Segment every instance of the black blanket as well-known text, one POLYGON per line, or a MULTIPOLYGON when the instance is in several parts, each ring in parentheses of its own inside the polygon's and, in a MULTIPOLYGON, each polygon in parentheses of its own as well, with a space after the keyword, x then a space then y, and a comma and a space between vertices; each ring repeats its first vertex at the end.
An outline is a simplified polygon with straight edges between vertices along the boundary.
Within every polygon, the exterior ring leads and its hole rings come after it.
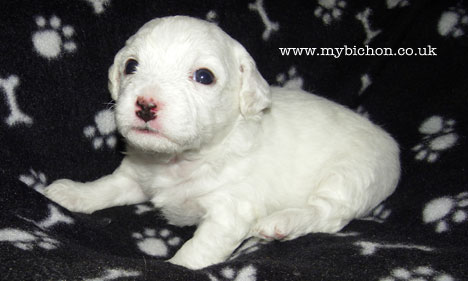
POLYGON ((468 280, 468 165, 466 140, 468 124, 468 7, 461 1, 392 0, 381 1, 319 0, 299 2, 289 1, 159 1, 78 0, 70 1, 51 0, 47 1, 1 1, 0 11, 0 279, 5 280, 272 280, 440 280, 468 280), (54 180, 64 178, 80 181, 90 181, 112 172, 120 163, 125 146, 116 130, 107 85, 107 71, 116 53, 139 27, 152 18, 178 14, 189 15, 214 22, 243 44, 255 59, 262 74, 271 84, 310 91, 350 107, 385 128, 401 146, 402 177, 396 192, 367 218, 354 221, 337 234, 310 234, 292 241, 264 243, 249 240, 226 262, 194 272, 165 262, 193 234, 194 228, 180 228, 168 225, 160 213, 148 204, 112 208, 87 215, 69 212, 42 196, 40 191, 54 180))

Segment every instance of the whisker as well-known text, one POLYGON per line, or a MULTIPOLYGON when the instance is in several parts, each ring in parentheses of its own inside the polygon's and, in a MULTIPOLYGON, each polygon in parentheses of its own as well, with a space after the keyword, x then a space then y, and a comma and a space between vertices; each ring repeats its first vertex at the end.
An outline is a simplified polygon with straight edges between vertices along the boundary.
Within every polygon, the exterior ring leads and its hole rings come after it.
POLYGON ((114 109, 116 105, 115 101, 112 100, 112 101, 105 103, 104 104, 108 107, 106 108, 110 110, 114 110, 114 109))

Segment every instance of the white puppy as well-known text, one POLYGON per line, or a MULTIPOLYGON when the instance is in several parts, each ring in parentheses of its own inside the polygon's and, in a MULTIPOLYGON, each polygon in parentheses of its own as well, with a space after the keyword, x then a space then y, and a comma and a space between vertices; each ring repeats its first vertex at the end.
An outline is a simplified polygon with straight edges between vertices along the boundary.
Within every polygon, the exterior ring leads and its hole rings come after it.
POLYGON ((46 196, 72 211, 88 213, 113 206, 140 203, 149 200, 162 211, 169 223, 179 226, 198 225, 196 232, 169 261, 193 269, 199 269, 225 260, 248 237, 255 236, 267 239, 289 240, 313 232, 337 232, 353 219, 365 215, 395 190, 400 174, 398 146, 389 135, 366 119, 344 107, 306 92, 270 87, 257 70, 254 61, 243 47, 214 24, 193 18, 178 16, 151 20, 126 42, 126 46, 119 51, 109 72, 109 88, 116 105, 116 121, 120 132, 128 143, 128 151, 120 167, 112 174, 92 182, 80 183, 68 180, 60 180, 51 184, 45 191, 46 196))

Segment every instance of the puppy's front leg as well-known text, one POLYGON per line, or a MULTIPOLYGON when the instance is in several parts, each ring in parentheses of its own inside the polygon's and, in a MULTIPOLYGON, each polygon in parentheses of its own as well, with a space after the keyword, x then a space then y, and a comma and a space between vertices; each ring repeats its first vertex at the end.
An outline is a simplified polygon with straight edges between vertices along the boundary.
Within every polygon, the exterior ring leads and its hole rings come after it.
POLYGON ((200 269, 218 263, 225 261, 242 242, 247 237, 253 221, 252 213, 228 208, 222 208, 226 206, 219 206, 215 209, 210 211, 198 227, 191 239, 187 241, 169 261, 174 264, 180 265, 192 269, 200 269))
POLYGON ((47 187, 44 192, 45 196, 71 211, 86 213, 91 213, 98 210, 116 206, 141 203, 148 199, 141 189, 138 183, 129 177, 123 170, 122 166, 112 174, 101 178, 93 182, 81 183, 65 179, 57 180, 47 187))

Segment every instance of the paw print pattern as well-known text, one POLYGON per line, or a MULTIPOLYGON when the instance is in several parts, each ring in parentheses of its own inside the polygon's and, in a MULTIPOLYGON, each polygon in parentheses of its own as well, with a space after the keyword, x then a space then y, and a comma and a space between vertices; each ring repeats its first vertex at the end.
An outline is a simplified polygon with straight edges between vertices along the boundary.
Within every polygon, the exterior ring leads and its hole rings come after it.
POLYGON ((48 250, 56 249, 60 243, 56 240, 51 238, 45 233, 40 231, 36 231, 32 233, 23 230, 12 228, 6 228, 0 230, 0 242, 9 242, 14 246, 20 249, 29 251, 34 249, 35 247, 39 247, 43 249, 48 250))
POLYGON ((390 276, 379 279, 379 281, 400 281, 398 280, 407 281, 405 280, 412 281, 454 281, 455 279, 451 276, 447 274, 441 273, 436 271, 430 267, 426 266, 421 266, 410 270, 403 268, 397 268, 392 271, 390 276))
POLYGON ((96 114, 95 119, 95 126, 93 125, 85 127, 83 132, 86 137, 92 141, 93 147, 97 150, 103 147, 104 143, 111 149, 116 146, 117 140, 114 134, 116 130, 116 126, 114 117, 114 113, 110 110, 105 109, 101 111, 96 114))
POLYGON ((208 12, 207 13, 205 17, 206 20, 211 22, 217 24, 219 19, 218 20, 218 15, 215 10, 211 10, 208 12))
POLYGON ((465 10, 461 8, 452 7, 448 11, 444 11, 440 18, 437 26, 439 34, 445 37, 450 36, 454 38, 457 38, 465 34, 464 30, 468 24, 468 17, 465 10))
POLYGON ((342 10, 346 7, 346 2, 342 0, 319 0, 318 2, 319 6, 315 9, 314 14, 317 18, 321 18, 323 22, 326 26, 333 22, 331 21, 338 20, 339 20, 343 12, 342 10))
POLYGON ((32 36, 33 45, 38 54, 45 58, 49 59, 49 60, 58 58, 64 51, 68 53, 75 52, 77 48, 76 44, 72 39, 75 32, 73 27, 68 25, 62 26, 61 20, 56 16, 52 16, 48 22, 43 16, 37 16, 36 21, 38 29, 32 36))
POLYGON ((105 12, 106 7, 109 6, 110 2, 110 0, 85 0, 92 6, 94 10, 95 14, 101 14, 104 12, 105 12))
POLYGON ((257 271, 255 267, 251 265, 249 265, 237 271, 229 267, 224 268, 220 271, 219 276, 215 276, 211 274, 208 274, 210 281, 218 281, 222 280, 237 281, 255 281, 256 279, 256 273, 257 271))
POLYGON ((181 244, 181 239, 172 235, 170 231, 166 229, 162 229, 158 234, 156 230, 147 228, 143 233, 133 233, 133 238, 137 239, 137 245, 140 250, 146 254, 151 256, 158 257, 167 257, 169 254, 170 247, 175 247, 181 244))
POLYGON ((303 80, 302 78, 298 76, 296 68, 293 66, 288 70, 287 74, 283 73, 281 73, 276 76, 276 80, 279 85, 285 88, 290 89, 302 89, 303 85, 303 80))
POLYGON ((467 212, 468 206, 468 192, 463 192, 454 197, 443 197, 435 199, 427 203, 423 211, 423 222, 427 224, 435 224, 435 232, 440 233, 448 231, 450 223, 454 223, 459 224, 467 221, 468 216, 467 212))
POLYGON ((19 176, 19 180, 24 183, 28 186, 33 188, 35 190, 40 193, 43 193, 45 187, 46 187, 47 183, 47 179, 44 173, 40 172, 37 172, 32 169, 29 170, 29 175, 21 175, 19 176))
POLYGON ((419 132, 424 135, 420 144, 413 147, 413 151, 417 152, 415 159, 418 160, 424 160, 430 163, 436 162, 441 152, 454 146, 458 139, 458 135, 454 131, 455 120, 450 119, 446 119, 440 116, 432 116, 424 121, 420 127, 419 132))

